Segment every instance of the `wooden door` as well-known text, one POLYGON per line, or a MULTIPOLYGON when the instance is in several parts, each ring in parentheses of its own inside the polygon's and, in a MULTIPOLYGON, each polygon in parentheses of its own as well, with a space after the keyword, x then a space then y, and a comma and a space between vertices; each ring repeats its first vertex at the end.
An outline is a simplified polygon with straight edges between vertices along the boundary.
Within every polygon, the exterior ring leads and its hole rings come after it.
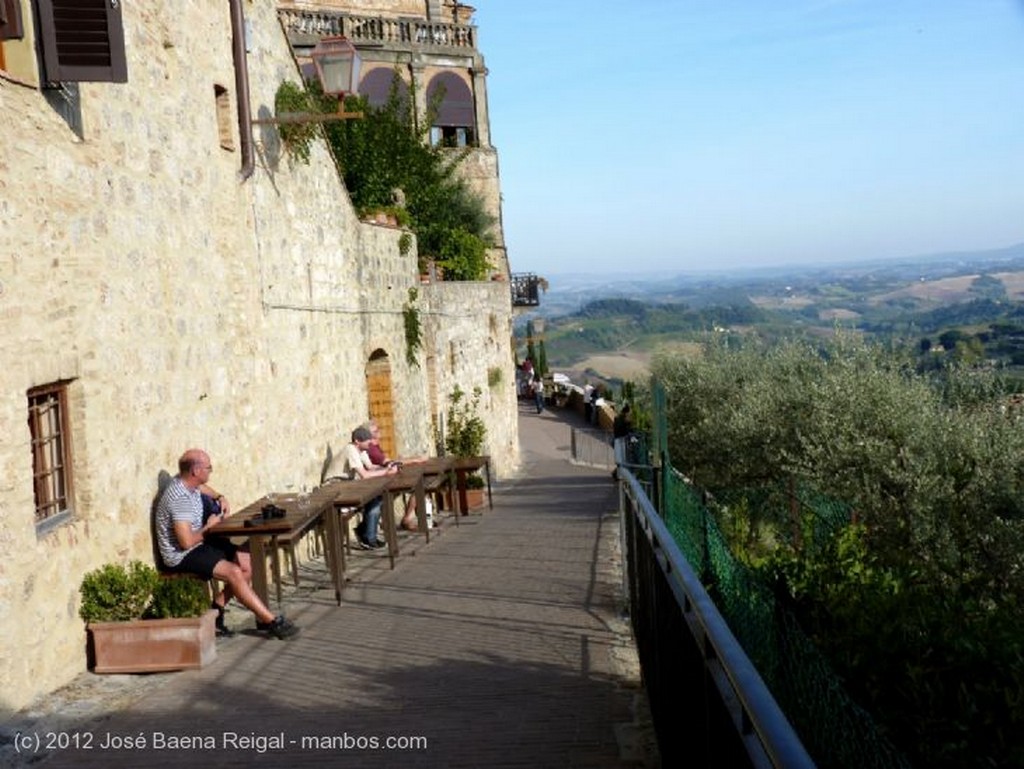
POLYGON ((380 444, 386 455, 391 458, 397 456, 396 445, 394 407, 390 364, 387 354, 379 350, 371 356, 366 368, 366 375, 368 399, 368 411, 370 418, 376 421, 380 430, 380 444))

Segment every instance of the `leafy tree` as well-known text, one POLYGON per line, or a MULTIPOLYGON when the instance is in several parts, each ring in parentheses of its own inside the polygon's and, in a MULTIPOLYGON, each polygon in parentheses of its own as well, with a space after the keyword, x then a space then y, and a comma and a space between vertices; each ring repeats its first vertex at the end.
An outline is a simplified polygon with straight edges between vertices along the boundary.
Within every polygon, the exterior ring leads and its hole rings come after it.
POLYGON ((915 373, 911 352, 864 343, 840 334, 828 345, 791 342, 769 347, 749 343, 738 349, 710 340, 700 358, 657 358, 653 370, 666 389, 671 462, 719 498, 745 496, 751 502, 730 506, 745 518, 722 528, 740 535, 733 545, 772 579, 861 702, 882 719, 895 740, 924 767, 1020 765, 1024 755, 1020 734, 1024 725, 1024 641, 1018 632, 1024 621, 1024 440, 1019 416, 1002 406, 1003 383, 992 373, 952 365, 929 377, 915 373), (844 503, 850 512, 828 528, 804 511, 794 521, 790 506, 764 502, 792 488, 814 489, 844 503))

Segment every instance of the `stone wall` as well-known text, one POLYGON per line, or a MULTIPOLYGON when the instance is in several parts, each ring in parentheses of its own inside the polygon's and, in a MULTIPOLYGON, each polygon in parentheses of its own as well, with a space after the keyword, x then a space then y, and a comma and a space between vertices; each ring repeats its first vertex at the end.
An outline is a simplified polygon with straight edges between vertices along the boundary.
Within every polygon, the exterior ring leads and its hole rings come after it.
MULTIPOLYGON (((508 284, 495 282, 443 282, 424 287, 425 314, 424 325, 430 348, 436 352, 428 363, 440 394, 451 393, 456 385, 470 395, 477 386, 481 389, 480 414, 488 425, 487 452, 493 456, 493 464, 499 476, 511 473, 518 461, 518 434, 515 417, 517 406, 514 380, 515 367, 511 343, 512 325, 508 284)), ((438 397, 439 415, 446 416, 449 403, 446 397, 438 397)))
MULTIPOLYGON (((495 466, 503 473, 516 464, 515 405, 500 388, 486 388, 486 370, 510 364, 508 287, 477 284, 429 287, 423 300, 435 325, 421 366, 406 363, 402 306, 418 282, 415 258, 398 253, 399 230, 358 222, 325 145, 315 144, 309 165, 295 164, 284 155, 272 126, 257 131, 257 167, 251 179, 241 181, 239 153, 220 147, 215 85, 229 90, 233 147, 239 147, 228 4, 205 0, 186 4, 123 4, 129 75, 128 84, 81 83, 82 140, 70 130, 37 90, 0 79, 0 113, 5 115, 5 150, 0 160, 0 348, 4 364, 0 376, 0 603, 7 629, 0 644, 1 712, 9 712, 68 681, 85 668, 83 623, 78 618, 78 587, 83 573, 107 561, 151 560, 149 512, 160 472, 174 473, 176 459, 187 446, 204 446, 214 459, 213 485, 239 507, 268 491, 316 484, 328 445, 337 450, 353 426, 367 419, 366 362, 383 350, 391 364, 398 443, 404 453, 428 451, 433 441, 430 415, 442 405, 451 382, 484 381, 495 466), (74 489, 71 521, 41 535, 36 531, 26 392, 31 387, 68 378, 74 489), (444 363, 443 373, 431 384, 426 359, 444 363)), ((299 78, 272 4, 242 3, 252 25, 248 61, 254 115, 270 114, 278 83, 299 78)))

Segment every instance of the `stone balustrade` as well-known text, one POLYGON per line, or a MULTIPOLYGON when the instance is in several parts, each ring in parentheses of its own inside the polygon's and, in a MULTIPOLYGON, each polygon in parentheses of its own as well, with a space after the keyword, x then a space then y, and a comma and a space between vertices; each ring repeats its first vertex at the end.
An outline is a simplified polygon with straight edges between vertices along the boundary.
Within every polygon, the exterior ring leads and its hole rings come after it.
POLYGON ((316 11, 293 9, 280 9, 278 13, 285 31, 294 44, 303 38, 310 39, 329 36, 344 36, 357 45, 361 43, 377 43, 393 48, 406 46, 410 49, 442 51, 476 49, 475 25, 439 22, 411 18, 357 15, 332 11, 316 11))

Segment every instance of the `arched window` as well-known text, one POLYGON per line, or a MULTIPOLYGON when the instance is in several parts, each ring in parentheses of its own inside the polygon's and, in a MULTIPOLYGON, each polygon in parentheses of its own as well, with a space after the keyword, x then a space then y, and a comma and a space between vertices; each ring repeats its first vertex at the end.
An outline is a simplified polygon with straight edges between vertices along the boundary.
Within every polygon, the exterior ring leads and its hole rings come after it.
POLYGON ((431 143, 447 146, 464 146, 476 144, 475 125, 475 107, 471 91, 463 79, 451 72, 442 72, 431 79, 427 89, 427 103, 433 105, 439 94, 443 94, 431 130, 431 143))
POLYGON ((387 67, 378 67, 369 71, 361 80, 359 87, 359 94, 367 98, 370 105, 374 107, 380 107, 387 104, 393 87, 397 88, 397 93, 400 103, 404 108, 409 102, 409 87, 395 70, 387 67))

